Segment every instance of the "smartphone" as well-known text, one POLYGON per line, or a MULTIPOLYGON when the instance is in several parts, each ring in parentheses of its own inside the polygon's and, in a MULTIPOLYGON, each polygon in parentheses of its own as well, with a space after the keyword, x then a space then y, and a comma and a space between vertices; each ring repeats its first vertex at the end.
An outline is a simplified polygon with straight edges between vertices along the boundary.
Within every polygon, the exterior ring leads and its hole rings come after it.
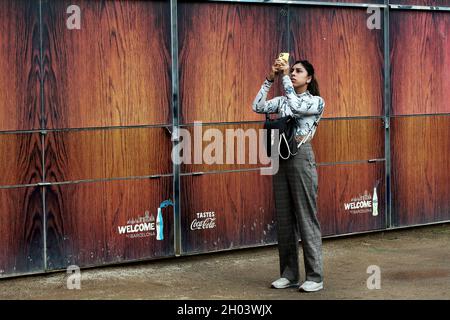
POLYGON ((283 52, 279 54, 279 58, 283 59, 283 61, 284 59, 287 64, 289 60, 289 53, 283 52))

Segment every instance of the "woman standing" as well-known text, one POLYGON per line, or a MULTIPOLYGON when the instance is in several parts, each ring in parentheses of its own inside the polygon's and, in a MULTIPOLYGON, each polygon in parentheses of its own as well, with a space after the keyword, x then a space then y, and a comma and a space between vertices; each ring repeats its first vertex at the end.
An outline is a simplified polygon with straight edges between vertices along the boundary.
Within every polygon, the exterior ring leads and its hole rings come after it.
POLYGON ((272 288, 280 289, 299 286, 298 247, 299 236, 302 242, 306 280, 299 288, 300 291, 312 292, 323 289, 323 268, 321 231, 319 222, 317 218, 317 203, 318 181, 315 158, 312 146, 310 142, 314 136, 317 122, 323 114, 325 103, 319 92, 318 84, 315 78, 313 66, 306 60, 296 61, 291 69, 286 61, 278 58, 274 63, 268 76, 264 82, 252 105, 253 111, 260 113, 277 113, 280 117, 292 115, 296 118, 297 127, 295 139, 299 142, 312 131, 310 135, 297 151, 296 155, 286 160, 280 159, 279 169, 273 178, 273 185, 277 218, 277 231, 280 266, 280 278, 272 283, 272 288), (266 101, 267 94, 277 74, 281 74, 285 95, 266 101))

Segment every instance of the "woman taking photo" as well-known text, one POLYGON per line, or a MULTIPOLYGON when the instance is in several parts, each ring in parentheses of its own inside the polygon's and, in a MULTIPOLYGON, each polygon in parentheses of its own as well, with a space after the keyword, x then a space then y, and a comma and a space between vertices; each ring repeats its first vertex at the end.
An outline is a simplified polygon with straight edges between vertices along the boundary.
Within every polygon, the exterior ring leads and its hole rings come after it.
POLYGON ((260 113, 277 113, 279 118, 289 115, 294 116, 296 121, 296 133, 295 138, 298 143, 306 138, 305 142, 300 146, 295 155, 286 160, 280 158, 279 169, 273 178, 273 184, 277 221, 277 230, 280 271, 280 278, 272 283, 272 288, 280 289, 299 286, 298 245, 299 236, 302 243, 306 280, 299 288, 300 291, 312 292, 323 289, 323 267, 321 229, 317 216, 317 203, 318 179, 314 154, 311 142, 317 128, 317 123, 323 113, 325 102, 320 96, 318 84, 315 78, 313 66, 306 60, 296 61, 291 69, 285 60, 277 58, 272 66, 269 74, 265 80, 252 105, 253 111, 260 113), (285 95, 266 101, 267 94, 277 74, 281 75, 285 95))

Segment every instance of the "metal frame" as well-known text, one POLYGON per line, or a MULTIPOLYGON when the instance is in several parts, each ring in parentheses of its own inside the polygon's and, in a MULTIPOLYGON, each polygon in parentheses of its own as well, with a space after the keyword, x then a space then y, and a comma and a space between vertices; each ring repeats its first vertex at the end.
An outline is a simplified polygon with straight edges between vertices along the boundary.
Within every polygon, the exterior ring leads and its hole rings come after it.
POLYGON ((368 3, 364 3, 364 0, 359 3, 337 2, 309 1, 271 0, 210 0, 207 2, 224 2, 235 3, 276 4, 300 5, 309 6, 322 6, 343 7, 364 8, 368 7, 389 8, 396 10, 415 10, 438 11, 450 11, 450 6, 431 6, 411 5, 391 4, 389 0, 385 0, 384 4, 368 3))
MULTIPOLYGON (((385 192, 385 228, 388 229, 392 227, 392 217, 391 194, 391 167, 390 144, 390 109, 391 105, 390 96, 390 92, 391 88, 390 83, 390 48, 389 37, 390 15, 389 6, 387 6, 383 11, 383 28, 384 62, 384 108, 385 114, 384 118, 385 128, 385 183, 386 187, 385 192)), ((386 5, 390 0, 385 0, 386 5)))
POLYGON ((128 129, 134 129, 157 128, 170 128, 173 124, 156 124, 152 125, 140 125, 118 126, 92 127, 58 128, 38 129, 16 130, 0 130, 0 135, 5 134, 28 134, 39 133, 43 135, 54 132, 63 132, 86 131, 105 130, 128 129))
MULTIPOLYGON (((173 151, 178 142, 179 123, 180 121, 179 116, 180 112, 179 97, 179 77, 178 72, 179 68, 178 61, 178 13, 177 0, 170 0, 170 13, 171 17, 170 21, 171 25, 171 50, 172 68, 171 72, 172 78, 172 114, 173 120, 172 127, 173 125, 172 134, 172 149, 173 151)), ((175 162, 173 162, 173 180, 174 212, 174 245, 175 255, 178 256, 182 254, 181 223, 181 206, 180 183, 180 167, 178 159, 178 153, 175 153, 175 162)))
MULTIPOLYGON (((41 105, 41 122, 40 120, 41 129, 45 127, 45 111, 44 86, 44 78, 43 74, 44 66, 43 59, 44 55, 43 50, 43 31, 42 8, 42 1, 39 1, 39 37, 40 45, 39 43, 40 59, 40 83, 41 105)), ((48 269, 47 254, 47 226, 46 203, 46 199, 45 195, 46 191, 46 187, 38 184, 41 191, 42 207, 43 213, 42 211, 43 221, 42 225, 43 231, 43 263, 44 272, 48 269)), ((45 132, 40 131, 41 145, 42 149, 41 152, 42 170, 41 183, 44 183, 46 175, 45 168, 45 132)))
POLYGON ((429 6, 409 5, 405 5, 389 4, 389 8, 395 10, 413 10, 432 11, 450 11, 450 7, 442 6, 429 6))
POLYGON ((311 1, 300 1, 278 0, 210 0, 207 2, 221 2, 242 3, 246 3, 250 4, 252 3, 256 4, 260 3, 261 4, 283 4, 294 5, 317 6, 324 6, 345 7, 354 7, 359 8, 372 7, 376 7, 383 8, 387 5, 383 4, 379 4, 357 3, 335 2, 311 1))
MULTIPOLYGON (((178 144, 176 137, 181 127, 187 127, 195 125, 191 123, 180 123, 181 108, 179 99, 178 24, 178 0, 170 0, 170 14, 171 68, 171 99, 172 123, 151 125, 114 126, 82 128, 64 128, 44 129, 45 123, 44 75, 40 73, 41 110, 40 129, 22 130, 0 130, 0 134, 40 134, 42 149, 41 153, 42 169, 42 178, 40 182, 31 184, 11 185, 0 185, 0 189, 9 189, 35 187, 41 188, 43 217, 44 272, 47 272, 46 213, 46 191, 48 186, 59 185, 126 180, 155 179, 166 177, 173 177, 172 185, 174 206, 174 248, 175 256, 185 255, 182 251, 181 226, 181 201, 180 178, 186 176, 191 176, 226 173, 259 171, 260 168, 201 172, 182 173, 179 165, 173 164, 173 172, 169 174, 80 180, 59 182, 46 182, 45 161, 45 136, 51 132, 61 132, 153 128, 166 128, 172 135, 172 148, 178 144)), ((391 182, 391 173, 390 118, 395 117, 401 117, 450 115, 446 113, 411 115, 391 115, 390 51, 389 40, 390 10, 410 10, 450 12, 450 6, 425 6, 390 4, 388 0, 384 0, 384 4, 355 3, 312 1, 254 0, 210 0, 209 3, 259 4, 284 4, 283 9, 287 10, 286 29, 287 47, 290 52, 291 46, 291 39, 289 29, 291 14, 291 6, 304 6, 352 8, 378 8, 383 9, 384 93, 384 114, 380 116, 340 117, 325 118, 322 120, 345 120, 382 119, 385 124, 385 158, 329 163, 318 163, 318 166, 380 162, 385 161, 385 181, 386 185, 385 210, 385 229, 380 229, 350 234, 350 235, 415 227, 419 225, 403 226, 396 226, 392 213, 391 182)), ((43 71, 43 19, 42 12, 43 0, 39 0, 39 33, 40 67, 43 71)), ((236 122, 219 122, 201 123, 202 126, 240 124, 263 123, 263 121, 238 121, 236 122)), ((430 225, 446 223, 450 221, 440 221, 420 225, 430 225)), ((348 235, 347 233, 325 237, 328 238, 348 235)))

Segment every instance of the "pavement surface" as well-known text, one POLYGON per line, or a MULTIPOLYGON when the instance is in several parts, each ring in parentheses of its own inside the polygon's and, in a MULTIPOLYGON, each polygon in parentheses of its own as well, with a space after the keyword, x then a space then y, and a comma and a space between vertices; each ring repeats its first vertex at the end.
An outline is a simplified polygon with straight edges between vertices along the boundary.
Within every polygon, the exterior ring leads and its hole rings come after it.
MULTIPOLYGON (((272 246, 208 254, 81 270, 81 289, 67 289, 67 274, 62 272, 0 280, 0 299, 153 299, 168 299, 172 300, 189 299, 211 300, 222 299, 268 300, 319 299, 450 299, 450 223, 436 225, 326 239, 323 242, 324 266, 324 290, 314 293, 301 293, 295 288, 279 290, 270 288, 270 283, 279 277, 279 264, 277 246, 272 246), (374 280, 379 269, 379 282, 374 280)), ((302 254, 300 249, 301 276, 304 281, 304 272, 302 254)))

